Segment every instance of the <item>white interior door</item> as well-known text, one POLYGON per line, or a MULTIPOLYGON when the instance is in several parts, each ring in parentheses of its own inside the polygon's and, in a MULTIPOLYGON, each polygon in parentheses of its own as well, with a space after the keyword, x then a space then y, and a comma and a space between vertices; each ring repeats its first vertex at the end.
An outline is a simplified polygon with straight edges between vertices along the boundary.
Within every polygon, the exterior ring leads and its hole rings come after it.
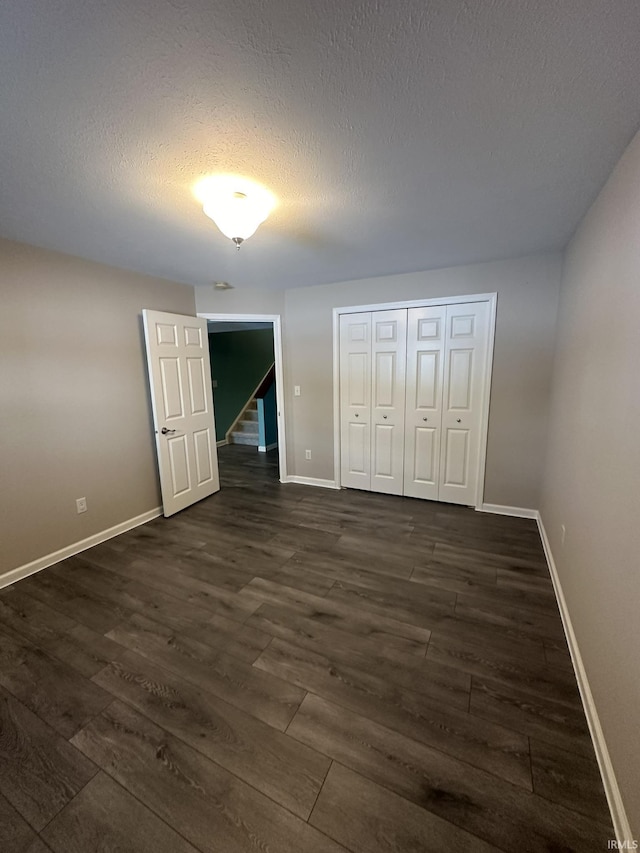
POLYGON ((446 322, 446 306, 433 306, 408 309, 405 435, 404 494, 411 497, 433 500, 439 500, 439 486, 445 330, 446 322))
POLYGON ((371 314, 367 312, 356 314, 343 314, 340 318, 340 386, 341 486, 369 490, 371 486, 371 453, 370 449, 371 423, 371 314))
POLYGON ((150 386, 164 515, 168 516, 219 490, 219 482, 207 328, 205 319, 143 309, 143 316, 150 386))
POLYGON ((475 505, 479 472, 480 443, 482 434, 484 384, 487 379, 487 366, 489 331, 489 305, 485 301, 446 306, 445 360, 440 465, 439 501, 475 505))
POLYGON ((372 312, 371 329, 372 369, 371 490, 391 494, 403 495, 404 467, 404 433, 407 314, 406 309, 372 312))

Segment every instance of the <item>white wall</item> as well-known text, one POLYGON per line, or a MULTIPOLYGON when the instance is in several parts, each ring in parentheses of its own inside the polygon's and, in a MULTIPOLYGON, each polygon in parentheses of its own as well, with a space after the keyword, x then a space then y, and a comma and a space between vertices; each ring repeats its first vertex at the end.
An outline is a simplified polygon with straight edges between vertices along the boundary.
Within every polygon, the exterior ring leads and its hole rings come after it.
POLYGON ((115 269, 26 245, 0 240, 0 347, 2 367, 0 381, 0 575, 159 507, 160 503, 140 314, 143 307, 194 314, 194 288, 115 269), (74 500, 86 496, 89 512, 78 516, 74 500))
POLYGON ((587 675, 635 838, 640 839, 640 258, 640 136, 635 137, 567 249, 561 293, 548 449, 541 502, 542 514, 587 675), (566 525, 566 540, 562 546, 560 526, 566 525))
POLYGON ((525 508, 539 507, 540 474, 546 440, 548 408, 561 263, 561 255, 555 254, 519 259, 289 290, 285 292, 285 361, 289 474, 334 480, 332 308, 336 307, 488 292, 498 292, 497 321, 487 457, 485 502, 525 508), (293 397, 293 385, 301 385, 301 397, 293 397), (312 460, 305 460, 305 449, 312 450, 312 460))

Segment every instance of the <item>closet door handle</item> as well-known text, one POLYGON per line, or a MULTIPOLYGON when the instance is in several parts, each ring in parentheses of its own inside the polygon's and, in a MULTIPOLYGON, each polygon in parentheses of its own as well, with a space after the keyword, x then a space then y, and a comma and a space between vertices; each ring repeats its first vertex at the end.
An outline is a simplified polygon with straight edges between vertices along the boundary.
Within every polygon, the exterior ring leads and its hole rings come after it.
POLYGON ((387 415, 383 415, 383 419, 387 419, 388 416, 387 415))
POLYGON ((428 418, 427 417, 423 417, 423 421, 426 422, 428 421, 428 418))
POLYGON ((459 417, 457 420, 457 423, 461 423, 461 419, 459 417))

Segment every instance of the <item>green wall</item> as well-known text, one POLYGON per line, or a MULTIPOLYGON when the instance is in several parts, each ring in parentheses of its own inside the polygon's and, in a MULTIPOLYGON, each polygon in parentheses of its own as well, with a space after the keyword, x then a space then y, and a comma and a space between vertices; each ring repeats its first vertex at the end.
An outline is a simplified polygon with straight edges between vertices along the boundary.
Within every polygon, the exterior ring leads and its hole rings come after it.
POLYGON ((274 361, 273 332, 270 328, 209 334, 209 343, 212 378, 218 384, 213 390, 216 425, 216 437, 218 441, 224 439, 226 433, 274 361))

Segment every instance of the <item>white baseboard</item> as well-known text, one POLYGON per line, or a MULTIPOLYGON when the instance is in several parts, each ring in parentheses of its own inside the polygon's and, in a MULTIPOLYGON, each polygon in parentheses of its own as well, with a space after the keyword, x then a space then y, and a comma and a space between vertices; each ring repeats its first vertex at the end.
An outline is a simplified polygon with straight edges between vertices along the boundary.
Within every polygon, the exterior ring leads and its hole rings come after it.
POLYGON ((261 452, 266 452, 274 449, 278 447, 278 443, 276 442, 265 446, 259 445, 258 447, 258 451, 261 452))
POLYGON ((286 478, 286 482, 319 487, 329 489, 338 490, 341 488, 332 480, 322 479, 291 475, 286 478))
POLYGON ((228 444, 228 440, 226 438, 216 442, 216 447, 226 446, 228 444))
POLYGON ((478 511, 493 514, 524 518, 537 519, 538 517, 538 511, 533 509, 484 503, 475 509, 478 511))
POLYGON ((66 547, 29 563, 11 570, 0 576, 0 588, 5 587, 85 550, 143 524, 161 515, 163 509, 159 507, 142 514, 66 547))
MULTIPOLYGON (((617 781, 602 729, 584 665, 581 656, 547 534, 540 513, 536 512, 536 518, 558 605, 584 709, 603 783, 617 840, 622 846, 622 842, 632 843, 633 838, 617 781)), ((635 849, 630 846, 625 849, 635 849)))

